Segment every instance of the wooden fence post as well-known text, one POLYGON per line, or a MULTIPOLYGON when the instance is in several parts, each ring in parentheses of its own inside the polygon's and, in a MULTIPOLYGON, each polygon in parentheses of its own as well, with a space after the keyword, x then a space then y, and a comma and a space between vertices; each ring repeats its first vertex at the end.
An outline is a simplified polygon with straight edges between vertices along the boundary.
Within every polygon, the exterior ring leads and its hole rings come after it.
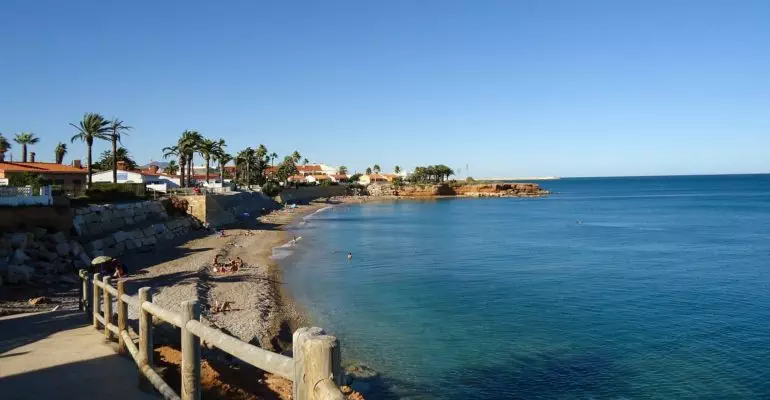
POLYGON ((303 357, 304 377, 303 381, 306 389, 306 400, 343 400, 344 398, 337 385, 336 382, 341 379, 341 369, 339 355, 339 342, 336 337, 327 335, 315 335, 307 338, 302 346, 303 357))
POLYGON ((153 365, 153 350, 152 315, 142 308, 142 304, 145 302, 152 302, 152 299, 149 287, 143 287, 138 290, 139 302, 140 303, 139 310, 139 351, 140 369, 144 365, 148 365, 151 369, 153 365))
POLYGON ((93 281, 93 300, 92 305, 93 321, 93 325, 95 329, 99 330, 99 323, 97 317, 101 310, 100 303, 101 303, 101 299, 99 291, 99 286, 97 286, 97 282, 99 282, 101 278, 101 274, 97 273, 93 275, 92 283, 93 281))
POLYGON ((111 285, 111 278, 108 276, 104 276, 102 280, 104 287, 102 290, 103 292, 104 311, 103 318, 104 318, 105 338, 106 340, 110 340, 112 336, 112 333, 108 327, 108 326, 112 321, 112 304, 110 292, 107 288, 111 285))
POLYGON ((118 326, 118 330, 119 354, 127 354, 127 348, 122 334, 127 328, 128 308, 127 310, 128 304, 122 300, 122 296, 125 292, 125 280, 121 279, 117 281, 117 292, 118 290, 117 302, 118 326))
POLYGON ((188 330, 186 327, 187 322, 200 319, 200 311, 199 304, 197 300, 188 301, 182 302, 181 323, 181 344, 182 350, 181 373, 181 400, 200 400, 201 394, 201 368, 200 370, 201 357, 200 338, 188 330))
POLYGON ((311 328, 300 328, 295 331, 293 335, 292 346, 292 356, 294 363, 293 396, 293 400, 304 400, 308 399, 308 390, 304 382, 304 352, 302 349, 304 344, 308 337, 322 334, 324 333, 322 329, 317 327, 311 328))
POLYGON ((87 305, 89 297, 88 298, 89 290, 89 278, 88 271, 84 269, 79 269, 79 276, 82 280, 81 297, 79 306, 79 310, 84 311, 88 315, 88 307, 87 305))

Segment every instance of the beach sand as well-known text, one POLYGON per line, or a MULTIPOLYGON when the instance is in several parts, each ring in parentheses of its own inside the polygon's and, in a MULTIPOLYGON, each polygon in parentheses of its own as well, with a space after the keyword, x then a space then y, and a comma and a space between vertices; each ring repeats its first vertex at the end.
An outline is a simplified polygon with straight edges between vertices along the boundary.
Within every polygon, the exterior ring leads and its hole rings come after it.
MULTIPOLYGON (((133 294, 142 286, 152 286, 154 295, 153 301, 166 308, 178 312, 182 301, 198 298, 201 306, 201 320, 247 342, 272 351, 284 353, 291 349, 291 334, 297 327, 308 324, 308 320, 291 298, 281 279, 281 272, 272 259, 273 249, 292 241, 287 230, 289 225, 301 218, 333 204, 322 202, 314 202, 308 205, 299 205, 294 209, 285 208, 252 220, 224 227, 224 237, 209 231, 197 231, 186 237, 160 245, 152 252, 127 255, 121 259, 130 269, 132 273, 126 284, 127 292, 133 294), (246 267, 234 273, 214 273, 212 267, 214 260, 218 255, 227 259, 242 258, 246 267), (215 305, 230 302, 230 311, 214 312, 215 305)), ((206 360, 207 382, 206 391, 211 394, 218 393, 228 398, 251 399, 270 398, 291 399, 291 382, 234 361, 223 353, 209 349, 202 357, 206 360), (256 375, 260 385, 255 389, 256 375)), ((179 359, 177 331, 165 327, 166 334, 156 341, 156 351, 170 379, 177 375, 179 359)), ((356 202, 356 199, 336 199, 336 203, 356 202)), ((138 310, 129 309, 129 318, 136 318, 138 310)))

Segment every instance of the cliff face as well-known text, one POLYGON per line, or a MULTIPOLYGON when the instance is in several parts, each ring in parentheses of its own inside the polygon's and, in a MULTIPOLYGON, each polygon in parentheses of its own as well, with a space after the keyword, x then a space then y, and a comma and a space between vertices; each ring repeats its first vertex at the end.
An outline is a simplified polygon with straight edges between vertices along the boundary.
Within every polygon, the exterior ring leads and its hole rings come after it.
POLYGON ((414 197, 457 196, 472 197, 538 197, 547 195, 549 192, 536 184, 530 183, 516 183, 512 184, 502 183, 470 184, 459 183, 451 185, 447 184, 431 185, 408 185, 397 187, 390 184, 372 184, 367 187, 368 195, 379 197, 385 196, 414 197))

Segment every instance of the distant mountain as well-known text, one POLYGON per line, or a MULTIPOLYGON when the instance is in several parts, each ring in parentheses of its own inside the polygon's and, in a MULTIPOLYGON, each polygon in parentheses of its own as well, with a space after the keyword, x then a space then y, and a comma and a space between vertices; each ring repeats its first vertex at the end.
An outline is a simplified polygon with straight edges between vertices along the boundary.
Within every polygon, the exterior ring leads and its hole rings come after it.
POLYGON ((151 161, 153 162, 143 165, 139 166, 139 169, 145 169, 149 168, 150 165, 156 165, 160 168, 162 169, 167 167, 169 163, 165 161, 151 161))

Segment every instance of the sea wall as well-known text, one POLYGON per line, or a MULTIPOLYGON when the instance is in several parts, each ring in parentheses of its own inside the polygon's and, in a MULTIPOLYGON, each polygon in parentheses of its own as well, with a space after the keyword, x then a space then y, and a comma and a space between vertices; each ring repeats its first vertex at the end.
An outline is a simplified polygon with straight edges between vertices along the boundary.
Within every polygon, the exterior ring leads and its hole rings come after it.
POLYGON ((159 241, 172 239, 178 236, 186 234, 192 229, 196 228, 196 223, 191 217, 182 217, 171 219, 161 201, 144 201, 130 203, 94 205, 75 209, 72 224, 77 236, 91 257, 106 255, 117 257, 128 251, 142 250, 155 246, 159 241))
POLYGON ((240 219, 259 216, 264 211, 277 209, 281 207, 277 202, 261 193, 255 192, 232 192, 232 193, 180 196, 189 203, 187 212, 201 222, 207 222, 212 226, 217 227, 233 223, 240 219))
POLYGON ((344 196, 347 192, 347 186, 343 185, 319 186, 303 186, 296 188, 292 187, 284 188, 278 196, 276 196, 276 201, 283 203, 306 203, 319 198, 324 198, 340 196, 344 196))
POLYGON ((0 207, 0 232, 5 232, 21 230, 30 230, 34 228, 42 228, 69 233, 72 227, 73 222, 72 211, 68 206, 30 206, 28 207, 0 207))

